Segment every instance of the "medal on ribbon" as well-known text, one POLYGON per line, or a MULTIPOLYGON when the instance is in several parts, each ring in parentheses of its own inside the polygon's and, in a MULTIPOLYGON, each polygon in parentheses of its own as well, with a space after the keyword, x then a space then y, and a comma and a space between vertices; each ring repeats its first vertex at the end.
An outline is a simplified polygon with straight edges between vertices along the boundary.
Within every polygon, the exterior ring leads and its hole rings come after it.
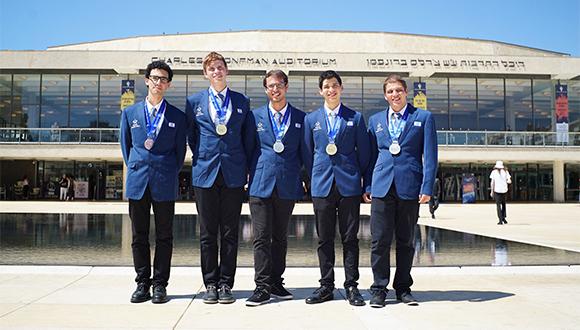
POLYGON ((332 156, 336 154, 338 150, 337 146, 335 143, 335 139, 338 132, 338 124, 340 119, 341 111, 339 108, 338 115, 334 118, 334 122, 331 128, 330 122, 328 118, 328 115, 325 111, 325 115, 327 127, 329 143, 327 145, 325 150, 328 155, 332 156))
POLYGON ((290 115, 290 109, 287 109, 279 126, 270 110, 269 113, 270 118, 272 127, 276 140, 277 141, 273 144, 273 148, 276 153, 281 153, 284 151, 285 147, 282 141, 283 136, 284 138, 286 128, 290 115))
POLYGON ((162 100, 161 105, 158 110, 152 124, 147 107, 147 102, 144 103, 144 115, 146 124, 147 132, 147 138, 144 142, 144 146, 147 150, 151 150, 153 148, 155 141, 157 137, 157 128, 159 124, 161 118, 166 108, 166 104, 165 100, 162 100))
POLYGON ((217 96, 210 90, 209 93, 211 97, 212 103, 216 110, 218 122, 216 126, 216 131, 218 135, 222 136, 227 133, 227 127, 225 123, 227 111, 230 99, 230 94, 228 90, 221 106, 217 100, 217 96))

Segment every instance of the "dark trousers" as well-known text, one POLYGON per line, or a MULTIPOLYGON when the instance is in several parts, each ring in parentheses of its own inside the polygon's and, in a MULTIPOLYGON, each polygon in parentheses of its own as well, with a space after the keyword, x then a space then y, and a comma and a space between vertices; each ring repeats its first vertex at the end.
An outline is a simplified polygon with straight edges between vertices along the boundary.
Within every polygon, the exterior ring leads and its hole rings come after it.
POLYGON ((496 204, 497 214, 499 221, 501 221, 505 220, 506 216, 506 193, 500 193, 494 192, 494 197, 496 204))
POLYGON ((341 196, 335 184, 333 184, 330 194, 324 198, 312 197, 316 223, 316 228, 319 239, 317 251, 318 255, 321 274, 320 284, 334 287, 334 273, 335 255, 334 242, 336 233, 337 217, 340 236, 343 247, 343 260, 345 271, 346 279, 344 284, 345 288, 358 285, 359 273, 359 251, 358 238, 360 207, 360 196, 345 197, 341 196))
POLYGON ((390 277, 390 249, 394 232, 396 241, 396 271, 393 286, 398 295, 409 291, 413 281, 410 273, 412 267, 414 252, 415 229, 417 222, 418 200, 403 200, 398 197, 394 182, 387 195, 383 198, 373 198, 371 204, 371 263, 374 281, 370 289, 386 290, 390 277))
POLYGON ((295 200, 280 199, 275 188, 270 198, 249 197, 249 203, 252 219, 254 242, 253 240, 255 281, 257 287, 264 287, 268 288, 274 284, 282 284, 283 280, 282 275, 284 273, 286 266, 288 224, 295 204, 295 200))
POLYGON ((237 260, 240 214, 244 195, 243 187, 227 188, 221 170, 211 188, 194 187, 197 211, 200 225, 200 245, 202 274, 205 286, 212 285, 221 286, 225 284, 232 288, 234 284, 237 260), (220 239, 219 246, 219 263, 218 260, 218 234, 220 239))
POLYGON ((132 223, 132 251, 135 270, 137 274, 135 281, 139 283, 167 286, 170 275, 171 262, 173 246, 173 223, 175 202, 171 201, 157 202, 152 199, 149 187, 147 187, 143 196, 140 200, 135 200, 129 199, 129 213, 132 223), (153 207, 155 226, 155 252, 153 266, 153 278, 151 281, 151 263, 149 237, 150 223, 150 211, 152 205, 153 207))

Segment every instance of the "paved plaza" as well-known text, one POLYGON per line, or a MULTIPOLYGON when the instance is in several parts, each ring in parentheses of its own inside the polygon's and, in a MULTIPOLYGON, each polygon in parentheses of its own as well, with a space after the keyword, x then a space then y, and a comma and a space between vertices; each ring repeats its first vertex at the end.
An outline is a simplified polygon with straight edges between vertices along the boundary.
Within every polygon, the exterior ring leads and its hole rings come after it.
MULTIPOLYGON (((296 298, 290 301, 272 300, 270 304, 257 307, 246 307, 244 302, 254 288, 252 268, 238 268, 234 290, 237 301, 230 305, 204 305, 201 299, 203 288, 200 269, 196 267, 174 267, 168 289, 171 301, 163 305, 129 303, 134 274, 131 267, 49 266, 3 265, 0 269, 0 329, 279 329, 461 329, 465 328, 528 329, 577 329, 580 319, 577 299, 580 295, 580 265, 487 267, 417 267, 413 269, 414 280, 413 293, 420 302, 420 306, 412 307, 395 302, 393 290, 388 293, 389 302, 385 308, 354 307, 347 304, 343 290, 335 290, 335 301, 316 305, 306 305, 303 299, 317 287, 318 268, 289 268, 285 274, 286 285, 296 298)), ((508 225, 496 226, 495 204, 455 205, 442 204, 435 220, 429 219, 426 205, 422 207, 420 223, 442 228, 572 251, 580 252, 580 204, 508 204, 508 225)), ((0 202, 0 213, 58 213, 64 208, 73 213, 125 213, 126 203, 54 202, 0 202)), ((360 286, 368 304, 369 294, 366 290, 372 282, 371 269, 362 268, 360 286)), ((195 208, 192 203, 177 203, 177 214, 191 213, 195 208)), ((297 206, 295 214, 311 214, 311 204, 297 206)), ((344 279, 343 269, 338 268, 336 281, 338 288, 344 279)), ((368 206, 364 206, 361 213, 368 214, 368 206)))

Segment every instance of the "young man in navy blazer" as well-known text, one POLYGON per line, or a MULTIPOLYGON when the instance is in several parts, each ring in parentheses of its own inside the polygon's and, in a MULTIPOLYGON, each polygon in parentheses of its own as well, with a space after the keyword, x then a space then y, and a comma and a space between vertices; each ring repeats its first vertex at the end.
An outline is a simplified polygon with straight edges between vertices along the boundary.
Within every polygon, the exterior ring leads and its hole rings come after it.
POLYGON ((146 99, 123 110, 120 125, 120 140, 122 152, 127 171, 125 193, 129 201, 129 213, 132 224, 132 251, 136 276, 137 288, 131 298, 131 302, 138 303, 151 299, 150 286, 153 285, 152 303, 164 303, 168 301, 166 291, 170 274, 173 240, 173 223, 175 202, 178 192, 178 174, 183 164, 186 150, 186 132, 187 126, 185 114, 164 99, 164 94, 170 86, 173 74, 171 69, 165 62, 157 61, 147 65, 145 76, 148 93, 146 99), (151 205, 154 212, 156 244, 153 268, 153 277, 151 280, 151 267, 149 237, 151 205))
POLYGON ((244 198, 244 189, 248 176, 248 165, 255 141, 252 117, 249 113, 249 98, 228 88, 226 79, 228 72, 226 61, 223 56, 215 52, 210 52, 203 60, 204 77, 210 81, 210 87, 187 98, 186 112, 190 126, 188 130, 188 142, 193 154, 192 163, 192 182, 196 199, 197 212, 200 225, 201 267, 206 291, 202 301, 209 304, 220 303, 228 304, 235 301, 231 291, 234 284, 237 259, 239 223, 242 203, 244 198))
POLYGON ((272 295, 282 299, 292 299, 293 295, 284 288, 282 276, 285 270, 286 264, 288 223, 294 207, 295 201, 301 199, 304 193, 303 186, 300 177, 304 149, 303 142, 303 129, 305 113, 295 108, 287 102, 288 78, 282 70, 270 70, 264 78, 263 84, 270 103, 252 111, 255 124, 256 147, 252 159, 249 187, 249 203, 252 219, 254 242, 253 241, 255 277, 256 288, 253 294, 245 303, 249 306, 256 306, 269 302, 272 295))
POLYGON ((335 71, 325 71, 319 77, 320 94, 325 100, 323 107, 307 115, 304 127, 305 143, 308 159, 304 162, 311 177, 311 192, 319 239, 318 248, 318 255, 321 273, 320 286, 312 295, 306 299, 306 303, 313 304, 328 301, 334 298, 334 266, 335 260, 334 243, 337 221, 343 247, 343 256, 346 278, 344 285, 349 304, 362 307, 365 303, 357 287, 359 275, 359 249, 357 236, 359 228, 360 202, 362 193, 361 176, 366 170, 369 160, 369 142, 363 115, 341 104, 340 98, 343 89, 341 77, 335 71))
POLYGON ((399 75, 389 75, 383 85, 384 95, 389 104, 389 108, 374 115, 369 120, 368 132, 370 136, 372 149, 371 164, 365 176, 365 192, 363 199, 367 202, 371 202, 371 263, 374 281, 371 287, 372 297, 370 303, 372 307, 384 307, 390 275, 390 249, 394 231, 396 239, 396 270, 393 286, 398 300, 409 305, 417 305, 417 300, 412 296, 410 287, 414 283, 410 274, 414 255, 414 233, 417 222, 419 203, 427 203, 431 197, 437 170, 437 139, 434 119, 430 112, 416 108, 407 103, 407 84, 399 75))

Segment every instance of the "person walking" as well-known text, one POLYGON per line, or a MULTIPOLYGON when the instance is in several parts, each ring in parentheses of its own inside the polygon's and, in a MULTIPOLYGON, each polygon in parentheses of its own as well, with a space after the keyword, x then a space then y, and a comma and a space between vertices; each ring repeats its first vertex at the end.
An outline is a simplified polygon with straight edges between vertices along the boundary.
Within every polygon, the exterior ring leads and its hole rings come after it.
POLYGON ((490 196, 495 199, 498 219, 498 225, 507 224, 506 216, 506 195, 508 191, 508 185, 511 184, 511 176, 508 170, 504 166, 503 161, 498 160, 495 165, 490 175, 491 183, 491 189, 490 196))

